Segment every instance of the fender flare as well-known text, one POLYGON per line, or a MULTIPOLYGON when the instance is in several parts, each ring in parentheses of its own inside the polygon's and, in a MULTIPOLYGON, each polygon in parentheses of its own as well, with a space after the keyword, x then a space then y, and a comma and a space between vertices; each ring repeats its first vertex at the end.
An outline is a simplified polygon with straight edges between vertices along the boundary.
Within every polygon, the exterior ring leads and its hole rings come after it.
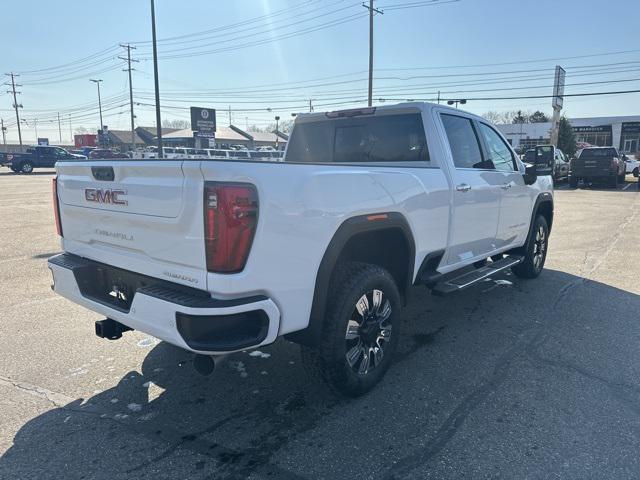
POLYGON ((534 206, 532 210, 529 229, 526 240, 525 245, 529 245, 528 244, 533 233, 533 224, 541 205, 547 203, 545 204, 550 204, 550 211, 551 213, 550 220, 548 223, 548 230, 550 235, 552 227, 554 212, 554 206, 553 197, 550 192, 541 192, 536 199, 534 206))
POLYGON ((305 329, 287 334, 286 338, 292 341, 306 345, 315 345, 319 342, 325 315, 331 277, 341 254, 348 241, 358 234, 376 231, 398 228, 402 231, 409 250, 409 261, 407 278, 404 285, 398 285, 402 292, 412 284, 413 270, 415 259, 415 244, 412 230, 403 214, 396 212, 381 212, 377 213, 357 216, 346 219, 337 229, 327 247, 317 271, 312 306, 308 325, 305 329))

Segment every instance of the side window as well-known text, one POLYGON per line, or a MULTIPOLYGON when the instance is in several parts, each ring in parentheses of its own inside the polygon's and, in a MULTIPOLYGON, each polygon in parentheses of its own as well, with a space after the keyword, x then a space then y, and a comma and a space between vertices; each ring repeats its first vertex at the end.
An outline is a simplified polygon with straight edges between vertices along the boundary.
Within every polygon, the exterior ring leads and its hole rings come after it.
POLYGON ((471 120, 467 118, 448 114, 442 114, 441 116, 452 154, 454 164, 456 168, 477 168, 482 169, 493 168, 490 162, 484 162, 482 156, 477 136, 471 120))
POLYGON ((514 171, 515 169, 514 159, 511 151, 499 134, 492 128, 485 124, 480 123, 480 130, 485 141, 485 144, 488 151, 489 159, 493 162, 494 166, 497 170, 508 171, 514 171))

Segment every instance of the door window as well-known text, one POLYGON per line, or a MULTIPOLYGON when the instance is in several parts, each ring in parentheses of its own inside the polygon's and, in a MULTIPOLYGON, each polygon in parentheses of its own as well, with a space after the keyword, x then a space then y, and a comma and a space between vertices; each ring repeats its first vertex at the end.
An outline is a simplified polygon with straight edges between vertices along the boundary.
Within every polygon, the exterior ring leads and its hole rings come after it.
POLYGON ((447 114, 442 114, 441 116, 452 154, 454 164, 456 168, 469 168, 490 169, 494 167, 489 162, 484 162, 476 133, 471 120, 468 118, 447 114))
POLYGON ((506 143, 498 133, 492 128, 485 124, 480 123, 480 130, 484 139, 488 154, 490 159, 497 170, 506 171, 514 171, 515 169, 514 159, 511 151, 506 143))

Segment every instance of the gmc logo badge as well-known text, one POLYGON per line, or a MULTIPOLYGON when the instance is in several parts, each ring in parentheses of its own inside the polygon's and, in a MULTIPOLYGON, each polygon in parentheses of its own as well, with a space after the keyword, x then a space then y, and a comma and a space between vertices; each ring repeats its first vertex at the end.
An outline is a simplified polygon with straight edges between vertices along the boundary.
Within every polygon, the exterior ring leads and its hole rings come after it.
POLYGON ((128 201, 122 198, 128 193, 124 190, 106 189, 99 189, 89 188, 85 190, 85 197, 86 201, 91 202, 105 204, 124 205, 128 205, 128 201))

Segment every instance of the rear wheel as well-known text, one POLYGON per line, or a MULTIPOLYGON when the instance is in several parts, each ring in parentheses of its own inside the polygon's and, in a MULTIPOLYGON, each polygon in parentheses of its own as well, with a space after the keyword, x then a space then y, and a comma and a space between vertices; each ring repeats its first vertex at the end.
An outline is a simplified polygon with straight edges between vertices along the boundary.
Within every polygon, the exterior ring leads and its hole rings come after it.
POLYGON ((618 184, 618 179, 619 177, 617 175, 609 179, 608 184, 609 187, 613 188, 617 188, 618 184))
POLYGON ((344 395, 355 397, 364 394, 375 386, 383 377, 391 363, 398 341, 398 321, 401 304, 398 289, 392 276, 384 269, 375 265, 353 262, 349 262, 342 266, 336 274, 331 287, 323 330, 323 336, 318 346, 312 347, 302 346, 302 359, 309 372, 320 377, 333 390, 344 395))
POLYGON ((638 167, 637 167, 632 171, 632 175, 637 178, 640 176, 640 172, 638 167))
POLYGON ((626 175, 627 174, 623 173, 618 176, 618 182, 620 183, 624 183, 626 179, 626 175))
POLYGON ((537 215, 534 223, 533 230, 529 239, 524 248, 524 261, 513 267, 512 270, 515 275, 522 278, 535 278, 542 272, 546 258, 548 243, 548 224, 544 216, 537 215))
POLYGON ((578 180, 575 176, 571 176, 571 174, 568 178, 569 187, 572 188, 577 188, 578 184, 578 180))
POLYGON ((33 165, 30 161, 26 161, 21 164, 20 170, 22 173, 29 174, 33 172, 33 165))

